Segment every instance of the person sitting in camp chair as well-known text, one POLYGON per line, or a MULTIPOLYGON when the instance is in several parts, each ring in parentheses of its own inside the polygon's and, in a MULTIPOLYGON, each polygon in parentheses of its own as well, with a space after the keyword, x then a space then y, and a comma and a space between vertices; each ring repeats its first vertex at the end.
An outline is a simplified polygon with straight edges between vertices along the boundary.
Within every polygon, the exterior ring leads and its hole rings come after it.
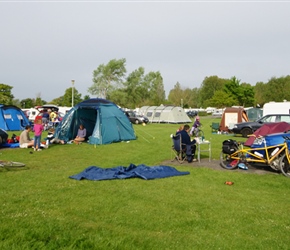
POLYGON ((86 136, 86 130, 82 124, 79 127, 78 132, 76 138, 72 141, 76 144, 79 144, 83 142, 84 140, 85 142, 86 136))
POLYGON ((177 133, 180 133, 183 145, 184 144, 185 144, 184 147, 186 147, 186 153, 188 162, 195 162, 198 160, 194 158, 196 149, 196 140, 192 140, 191 142, 191 139, 189 135, 190 127, 187 123, 183 128, 184 129, 177 133))

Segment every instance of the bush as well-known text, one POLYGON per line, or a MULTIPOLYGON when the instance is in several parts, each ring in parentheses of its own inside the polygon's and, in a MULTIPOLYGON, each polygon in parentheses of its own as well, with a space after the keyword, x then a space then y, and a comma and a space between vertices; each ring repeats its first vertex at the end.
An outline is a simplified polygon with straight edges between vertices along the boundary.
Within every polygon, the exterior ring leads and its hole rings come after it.
POLYGON ((197 113, 199 114, 197 115, 202 116, 208 116, 208 113, 205 111, 201 111, 197 113))

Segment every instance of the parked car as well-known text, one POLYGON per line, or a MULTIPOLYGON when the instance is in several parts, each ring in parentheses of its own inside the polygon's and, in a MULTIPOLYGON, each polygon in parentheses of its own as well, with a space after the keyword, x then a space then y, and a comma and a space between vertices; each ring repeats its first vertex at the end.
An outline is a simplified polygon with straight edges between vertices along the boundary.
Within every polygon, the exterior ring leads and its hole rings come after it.
POLYGON ((198 112, 194 110, 189 110, 191 111, 187 111, 186 114, 189 116, 187 117, 193 118, 198 115, 198 112))
POLYGON ((212 115, 214 117, 222 117, 223 113, 222 111, 217 110, 213 112, 212 115))
POLYGON ((149 121, 149 119, 145 116, 140 115, 135 113, 136 112, 130 111, 126 111, 125 113, 129 119, 131 123, 137 124, 141 124, 143 123, 147 124, 149 121))
POLYGON ((232 129, 230 131, 236 134, 242 134, 243 137, 248 137, 248 135, 252 134, 259 128, 263 126, 263 124, 268 123, 282 122, 283 121, 289 123, 290 123, 290 114, 271 114, 264 116, 256 121, 252 122, 243 122, 235 124, 234 125, 232 129))

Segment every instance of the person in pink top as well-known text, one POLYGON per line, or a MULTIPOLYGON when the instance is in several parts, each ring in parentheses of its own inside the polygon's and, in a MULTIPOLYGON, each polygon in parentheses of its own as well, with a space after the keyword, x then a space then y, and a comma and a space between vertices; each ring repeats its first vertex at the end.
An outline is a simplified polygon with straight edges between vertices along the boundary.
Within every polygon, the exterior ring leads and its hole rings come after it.
POLYGON ((42 123, 42 119, 36 119, 34 123, 34 151, 41 151, 40 145, 41 143, 41 139, 42 133, 44 129, 44 127, 42 123))

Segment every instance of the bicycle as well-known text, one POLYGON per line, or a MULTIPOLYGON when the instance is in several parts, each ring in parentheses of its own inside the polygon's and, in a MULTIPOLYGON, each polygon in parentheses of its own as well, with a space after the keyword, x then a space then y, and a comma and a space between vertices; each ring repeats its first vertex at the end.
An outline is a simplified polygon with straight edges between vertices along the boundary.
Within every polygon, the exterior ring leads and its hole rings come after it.
POLYGON ((200 127, 196 127, 193 131, 192 133, 192 137, 204 137, 204 133, 203 130, 200 129, 200 127))
MULTIPOLYGON (((290 178, 290 155, 289 148, 290 150, 290 145, 288 145, 288 149, 285 154, 282 155, 280 159, 279 166, 280 164, 280 169, 283 175, 290 178)), ((290 144, 290 139, 288 136, 285 140, 287 141, 287 144, 290 144)))
MULTIPOLYGON (((241 163, 247 164, 252 163, 258 163, 270 166, 274 170, 279 172, 283 170, 281 170, 281 162, 283 155, 287 154, 288 165, 290 162, 290 155, 285 153, 289 151, 288 149, 288 145, 290 137, 286 136, 283 136, 285 142, 272 146, 268 146, 264 137, 256 138, 258 145, 264 145, 264 146, 253 148, 244 148, 243 143, 239 142, 232 148, 232 153, 225 152, 223 149, 220 155, 220 165, 224 168, 230 170, 236 169, 239 165, 241 163)), ((284 167, 286 172, 286 161, 284 161, 284 167)), ((290 172, 290 166, 289 169, 290 172)))

